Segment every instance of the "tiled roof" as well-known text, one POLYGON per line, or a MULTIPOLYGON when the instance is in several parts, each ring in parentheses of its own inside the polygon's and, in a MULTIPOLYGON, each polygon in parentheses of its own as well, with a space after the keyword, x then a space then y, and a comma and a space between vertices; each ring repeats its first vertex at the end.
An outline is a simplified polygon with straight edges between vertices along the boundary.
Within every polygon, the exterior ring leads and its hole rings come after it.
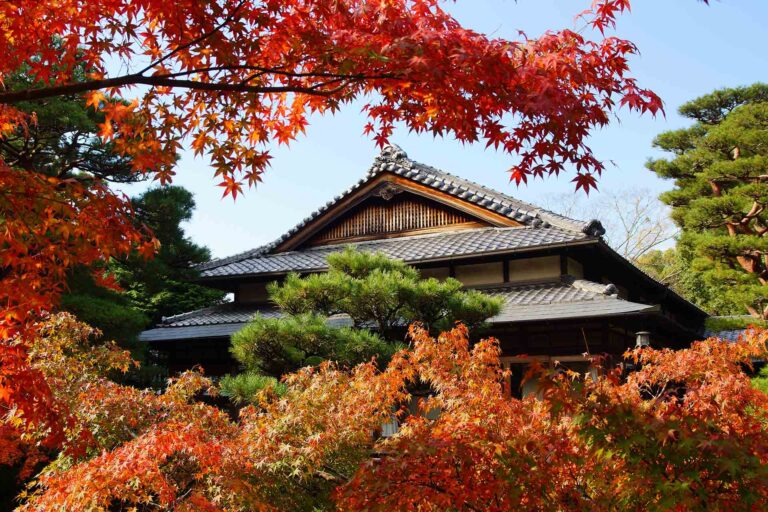
POLYGON ((228 338, 233 334, 243 328, 245 322, 231 323, 208 325, 186 326, 188 327, 158 328, 150 329, 143 332, 138 336, 140 340, 146 342, 154 342, 159 341, 164 342, 178 340, 188 340, 206 338, 228 338))
POLYGON ((739 341, 739 337, 743 335, 748 330, 748 326, 755 322, 754 318, 748 315, 728 315, 724 316, 712 316, 711 319, 717 321, 735 322, 738 326, 740 323, 743 327, 732 326, 731 328, 714 330, 710 328, 705 328, 704 333, 704 338, 708 338, 713 337, 722 339, 726 341, 734 342, 739 341))
MULTIPOLYGON (((499 323, 576 318, 600 317, 641 313, 654 311, 657 307, 627 301, 617 298, 615 286, 568 278, 556 282, 507 286, 482 289, 487 293, 504 297, 505 303, 500 314, 490 320, 491 323, 499 323)), ((156 341, 213 337, 227 337, 238 330, 257 314, 274 317, 281 315, 274 308, 226 304, 168 318, 159 327, 141 333, 141 339, 145 341, 156 341)), ((339 316, 331 319, 332 323, 343 324, 346 319, 339 316)))
POLYGON ((592 240, 597 240, 585 234, 555 227, 541 228, 484 228, 360 242, 352 244, 323 246, 303 250, 250 256, 218 266, 207 268, 201 271, 201 278, 213 278, 281 272, 322 270, 327 268, 326 258, 329 254, 342 250, 347 246, 351 245, 363 251, 380 252, 390 257, 414 263, 443 258, 468 256, 483 253, 524 251, 546 246, 592 240))
POLYGON ((262 308, 257 310, 252 306, 234 303, 228 303, 220 305, 214 306, 164 318, 161 325, 164 327, 182 327, 247 322, 258 311, 262 316, 271 317, 276 317, 281 316, 280 312, 274 308, 262 308))
POLYGON ((559 281, 517 285, 507 285, 498 287, 482 288, 484 292, 495 295, 503 295, 508 306, 539 304, 546 304, 587 300, 616 298, 617 290, 613 284, 603 284, 581 279, 576 279, 570 276, 564 276, 559 281))
POLYGON ((385 147, 376 159, 366 176, 354 185, 315 211, 293 228, 272 243, 249 251, 203 264, 198 267, 204 274, 208 270, 255 258, 269 254, 278 246, 331 207, 344 197, 352 193, 380 174, 387 172, 406 178, 517 221, 532 229, 552 229, 567 232, 574 236, 591 236, 598 237, 604 235, 604 229, 598 221, 594 220, 587 222, 571 219, 543 209, 470 181, 409 159, 404 151, 395 145, 385 147))
POLYGON ((281 314, 274 308, 264 308, 258 309, 251 306, 233 303, 227 303, 164 318, 162 323, 157 328, 146 330, 139 335, 139 339, 143 341, 167 341, 181 339, 208 338, 228 337, 235 332, 239 330, 257 313, 267 317, 275 317, 281 314))
POLYGON ((618 299, 616 286, 609 284, 603 284, 565 277, 561 282, 533 284, 486 290, 489 293, 498 294, 506 299, 501 312, 489 321, 493 323, 521 322, 543 320, 553 320, 574 318, 600 317, 622 315, 654 311, 657 307, 618 299))

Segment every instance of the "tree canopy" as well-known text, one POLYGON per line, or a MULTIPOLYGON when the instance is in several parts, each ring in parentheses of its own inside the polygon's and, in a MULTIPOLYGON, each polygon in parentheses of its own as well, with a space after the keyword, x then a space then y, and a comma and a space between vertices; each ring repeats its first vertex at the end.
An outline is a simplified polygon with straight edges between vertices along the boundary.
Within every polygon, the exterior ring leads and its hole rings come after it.
POLYGON ((603 192, 596 198, 590 198, 570 193, 550 195, 546 199, 544 206, 562 215, 573 218, 594 218, 600 220, 606 232, 603 238, 614 250, 635 264, 645 255, 658 250, 657 248, 674 238, 677 230, 669 216, 668 208, 659 200, 657 194, 648 189, 641 189, 635 188, 603 192))
POLYGON ((383 365, 403 345, 408 324, 416 322, 435 333, 452 327, 458 321, 479 330, 485 320, 500 312, 501 300, 475 290, 463 290, 463 285, 456 279, 421 278, 417 269, 378 253, 359 252, 351 247, 328 256, 329 271, 302 277, 292 273, 282 282, 269 285, 270 298, 278 307, 282 316, 258 316, 232 337, 232 353, 245 369, 245 373, 223 380, 224 392, 238 401, 252 400, 258 387, 272 384, 284 375, 329 360, 346 368, 377 358, 383 365))
MULTIPOLYGON (((215 304, 222 299, 223 293, 189 283, 197 276, 192 267, 211 258, 208 250, 193 243, 184 235, 182 223, 191 219, 195 204, 190 192, 180 187, 168 186, 154 188, 131 200, 135 226, 150 228, 161 246, 152 261, 136 255, 121 256, 99 266, 96 270, 114 273, 121 288, 120 292, 100 286, 89 274, 89 269, 81 267, 74 269, 68 279, 62 306, 101 331, 107 339, 117 340, 122 346, 131 345, 136 335, 151 322, 159 321, 161 317, 215 304)), ((20 170, 65 180, 70 179, 89 183, 95 179, 113 183, 129 183, 144 180, 149 176, 134 171, 130 156, 115 153, 114 143, 101 140, 99 125, 105 121, 103 114, 85 105, 78 94, 17 103, 16 107, 35 118, 34 122, 0 139, 0 159, 20 170)), ((26 89, 36 82, 27 69, 10 75, 3 85, 10 90, 26 89)), ((84 80, 88 76, 81 62, 74 72, 76 78, 84 80)))
POLYGON ((661 177, 674 180, 675 187, 660 198, 672 207, 672 217, 681 229, 680 245, 691 254, 690 263, 706 285, 722 295, 724 300, 761 319, 768 317, 768 222, 768 85, 756 84, 752 86, 720 90, 687 103, 680 108, 681 114, 695 121, 691 127, 659 134, 653 145, 672 154, 672 158, 649 161, 648 168, 661 177))
MULTIPOLYGON (((271 385, 259 391, 255 405, 247 406, 236 421, 215 407, 193 400, 197 393, 216 390, 196 372, 184 374, 161 395, 123 386, 104 378, 105 372, 124 370, 130 362, 126 354, 93 338, 93 331, 68 316, 57 316, 41 327, 31 347, 31 363, 55 384, 57 409, 67 420, 67 433, 55 460, 39 472, 21 504, 20 511, 118 509, 238 511, 399 510, 457 511, 560 510, 760 510, 768 506, 768 396, 754 387, 743 369, 766 355, 767 332, 751 330, 737 343, 707 340, 680 351, 639 348, 626 356, 639 370, 624 379, 621 368, 605 368, 601 374, 586 377, 569 370, 532 367, 528 377, 539 380, 540 398, 515 399, 506 393, 498 343, 492 339, 470 344, 466 328, 459 326, 434 338, 419 326, 410 328, 410 346, 395 353, 385 367, 368 362, 345 370, 330 362, 286 376, 279 394, 271 385), (435 392, 427 397, 414 397, 410 392, 415 381, 427 383, 435 392), (394 416, 401 419, 399 431, 382 438, 380 427, 394 416), (415 414, 402 407, 415 401, 415 414)), ((47 432, 30 429, 25 434, 41 441, 47 432)), ((4 463, 24 454, 0 451, 4 463)))
MULTIPOLYGON (((709 314, 721 316, 742 315, 746 312, 742 304, 733 302, 733 297, 724 292, 725 284, 706 279, 704 274, 700 272, 693 262, 696 257, 689 245, 678 241, 677 246, 662 250, 656 250, 650 251, 641 256, 635 263, 639 267, 660 282, 670 287, 683 297, 700 307, 709 314)), ((744 323, 742 329, 755 322, 754 317, 751 322, 744 323)))
POLYGON ((94 281, 88 269, 79 267, 70 274, 61 302, 61 309, 68 311, 101 332, 105 339, 116 341, 120 347, 129 349, 133 357, 143 363, 140 372, 134 371, 127 375, 131 382, 144 386, 154 382, 163 369, 147 364, 148 345, 138 341, 138 333, 165 317, 218 304, 224 300, 225 292, 194 284, 199 272, 193 266, 211 259, 207 248, 195 244, 184 234, 183 223, 191 218, 195 205, 192 194, 181 186, 168 186, 152 188, 131 200, 136 215, 135 222, 152 229, 160 248, 150 261, 135 253, 110 260, 102 270, 113 275, 119 290, 103 287, 94 281))
MULTIPOLYGON (((591 189, 603 165, 586 144, 590 131, 605 124, 619 107, 656 114, 662 106, 659 98, 630 77, 627 59, 638 51, 630 41, 604 34, 629 7, 629 0, 598 0, 580 19, 593 29, 594 38, 566 29, 514 41, 488 37, 461 26, 433 0, 325 0, 301 1, 208 0, 204 1, 110 0, 102 2, 46 0, 0 2, 0 138, 15 137, 35 126, 36 114, 18 107, 55 98, 78 96, 101 117, 98 136, 121 156, 129 156, 132 170, 167 184, 173 177, 178 150, 186 145, 209 159, 225 195, 237 196, 245 186, 257 183, 270 162, 269 144, 290 142, 303 132, 311 114, 333 112, 357 98, 365 99, 366 131, 383 145, 399 123, 420 133, 451 134, 463 142, 482 142, 515 156, 510 176, 517 182, 576 168, 576 187, 591 189), (21 72, 32 80, 9 89, 6 82, 21 72)), ((101 267, 112 258, 136 251, 149 258, 158 248, 150 233, 134 224, 132 205, 100 179, 75 180, 53 173, 25 172, 3 158, 0 162, 0 215, 4 222, 1 237, 0 335, 6 340, 33 336, 37 319, 55 307, 73 267, 101 267)), ((25 387, 40 402, 51 396, 39 372, 30 371, 24 342, 0 345, 0 406, 29 409, 24 421, 37 421, 25 387), (5 368, 19 369, 12 380, 5 368)))
POLYGON ((579 17, 599 35, 595 42, 568 28, 517 41, 493 39, 462 27, 433 0, 345 1, 316 0, 311 2, 231 0, 172 2, 114 0, 96 5, 44 1, 18 7, 14 1, 2 7, 4 75, 25 66, 37 80, 29 86, 0 92, 0 105, 82 93, 89 104, 106 115, 101 134, 132 155, 134 169, 156 171, 162 180, 170 180, 174 156, 182 140, 192 139, 195 151, 207 153, 226 193, 238 194, 242 182, 255 183, 268 164, 269 154, 252 146, 268 141, 289 142, 304 130, 309 112, 333 111, 357 96, 369 96, 367 129, 383 145, 398 122, 418 132, 449 133, 466 142, 482 141, 520 157, 512 172, 515 180, 563 171, 566 164, 579 164, 578 185, 588 189, 603 166, 583 142, 591 129, 604 124, 617 104, 636 110, 656 112, 662 107, 659 98, 627 76, 627 57, 637 52, 632 43, 603 33, 614 26, 617 15, 629 8, 629 0, 600 0, 579 17), (138 100, 129 104, 112 100, 132 86, 144 86, 138 100), (128 64, 116 71, 107 64, 115 57, 128 64), (87 77, 74 73, 85 66, 87 77))

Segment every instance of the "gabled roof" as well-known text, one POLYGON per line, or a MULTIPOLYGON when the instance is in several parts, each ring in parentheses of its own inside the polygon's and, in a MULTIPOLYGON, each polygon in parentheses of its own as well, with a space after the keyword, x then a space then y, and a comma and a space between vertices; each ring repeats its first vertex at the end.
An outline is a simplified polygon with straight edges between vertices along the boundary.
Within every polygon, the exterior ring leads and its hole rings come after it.
MULTIPOLYGON (((366 176, 350 188, 321 207, 272 243, 229 257, 215 260, 198 266, 205 278, 220 275, 235 275, 240 262, 248 273, 261 266, 260 262, 268 256, 288 253, 281 249, 300 233, 345 199, 384 176, 394 176, 431 191, 436 196, 450 196, 458 203, 468 205, 527 228, 529 233, 521 238, 525 246, 532 246, 531 240, 544 240, 550 238, 562 241, 566 239, 579 240, 589 237, 601 237, 605 231, 597 219, 587 222, 571 219, 543 209, 470 181, 412 160, 396 145, 385 146, 377 157, 366 176), (533 229, 543 233, 532 234, 533 229), (213 270, 222 267, 221 271, 213 270)), ((277 265, 265 265, 265 272, 277 272, 277 265)), ((323 262, 316 268, 325 268, 323 262)), ((402 257, 392 253, 393 257, 402 257)), ((418 257, 409 261, 418 261, 418 257)))
MULTIPOLYGON (((486 293, 502 297, 504 301, 501 313, 488 321, 492 323, 524 322, 563 319, 590 318, 651 313, 658 311, 658 307, 619 299, 615 286, 575 279, 565 276, 561 280, 531 284, 510 285, 483 289, 486 293)), ((257 314, 269 317, 276 317, 282 315, 275 308, 261 306, 250 306, 230 303, 203 309, 167 318, 156 328, 142 332, 139 338, 144 341, 167 341, 181 339, 227 337, 239 330, 257 314)), ((338 315, 329 320, 336 324, 344 323, 344 318, 338 315)))

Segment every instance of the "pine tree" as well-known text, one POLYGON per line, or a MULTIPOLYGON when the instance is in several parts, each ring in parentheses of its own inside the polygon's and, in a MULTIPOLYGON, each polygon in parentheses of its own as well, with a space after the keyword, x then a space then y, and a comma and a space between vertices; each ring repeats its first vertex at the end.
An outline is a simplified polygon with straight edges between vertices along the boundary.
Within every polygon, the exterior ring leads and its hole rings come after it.
POLYGON ((499 312, 502 300, 474 290, 465 290, 458 280, 450 278, 442 281, 432 278, 422 279, 417 269, 377 253, 360 252, 349 248, 328 257, 329 272, 300 277, 297 273, 289 275, 282 284, 274 283, 269 289, 271 299, 283 313, 281 317, 258 316, 232 337, 232 353, 246 370, 240 375, 225 378, 222 384, 225 393, 237 401, 247 401, 261 388, 275 383, 275 379, 306 366, 316 365, 325 360, 332 360, 347 368, 376 358, 381 365, 402 345, 409 324, 417 322, 436 334, 452 327, 459 321, 470 327, 475 337, 486 320, 499 312))
POLYGON ((137 359, 143 359, 141 354, 145 349, 136 344, 136 338, 142 330, 168 316, 217 304, 224 299, 224 292, 197 285, 194 281, 198 275, 194 265, 210 260, 210 250, 190 240, 184 233, 183 223, 191 218, 195 205, 192 193, 179 186, 155 187, 131 199, 136 215, 136 222, 150 228, 160 244, 157 254, 149 261, 135 253, 121 260, 113 259, 106 270, 115 275, 122 291, 118 292, 98 286, 84 269, 76 269, 69 278, 68 291, 62 298, 63 309, 73 313, 80 319, 101 330, 105 339, 116 340, 121 346, 130 348, 137 359))
MULTIPOLYGON (((182 224, 190 219, 195 206, 192 194, 180 186, 155 187, 130 200, 137 228, 149 227, 160 243, 160 249, 150 261, 135 253, 127 257, 97 264, 94 268, 117 274, 121 292, 101 287, 91 275, 92 268, 80 266, 70 270, 60 307, 100 330, 104 338, 118 342, 122 347, 130 349, 136 359, 144 361, 147 347, 137 341, 138 334, 148 326, 166 316, 216 304, 223 299, 224 293, 191 283, 197 276, 194 265, 211 259, 208 249, 194 243, 185 236, 182 224)), ((115 141, 104 141, 100 136, 100 125, 105 119, 104 114, 88 107, 77 94, 17 103, 16 107, 27 114, 34 115, 35 122, 18 127, 0 140, 0 159, 13 166, 17 171, 63 180, 73 180, 86 184, 101 180, 109 186, 116 183, 136 183, 147 179, 147 175, 135 171, 132 158, 115 150, 115 141)), ((21 90, 29 87, 37 81, 26 66, 7 76, 3 83, 8 90, 21 90)), ((86 79, 88 72, 81 63, 73 72, 78 79, 86 79)), ((111 97, 110 101, 125 103, 121 98, 111 97)))
MULTIPOLYGON (((133 183, 146 180, 147 176, 134 170, 131 158, 116 151, 114 142, 104 141, 100 136, 100 125, 105 119, 104 114, 86 106, 78 93, 45 99, 20 102, 16 107, 27 115, 34 116, 34 122, 18 127, 0 140, 0 157, 6 164, 26 172, 39 173, 49 177, 87 181, 97 179, 112 183, 133 183)), ((34 86, 37 78, 30 74, 28 67, 23 67, 2 80, 6 90, 21 90, 34 86)), ((77 79, 86 79, 88 72, 81 63, 72 71, 77 79)), ((110 97, 110 102, 127 103, 120 98, 110 97)))
POLYGON ((222 303, 225 292, 194 284, 199 274, 194 265, 209 261, 211 257, 209 249, 194 242, 184 234, 183 223, 190 220, 195 208, 193 193, 180 186, 154 187, 131 200, 136 213, 137 221, 149 227, 161 245, 154 258, 147 260, 134 254, 124 261, 115 263, 112 268, 132 305, 149 317, 152 322, 159 322, 163 316, 169 316, 222 303))
POLYGON ((130 350, 133 357, 144 363, 138 370, 134 369, 125 377, 125 381, 142 387, 156 384, 159 378, 167 373, 163 368, 148 363, 148 344, 137 339, 141 331, 160 321, 162 317, 218 304, 224 300, 225 293, 193 283, 198 274, 193 265, 210 260, 209 249, 193 242, 184 234, 183 223, 191 218, 195 205, 192 193, 178 185, 153 188, 132 199, 137 223, 145 225, 152 230, 161 245, 154 258, 148 260, 135 253, 125 258, 111 260, 106 269, 116 277, 121 290, 117 291, 99 286, 86 268, 80 267, 71 273, 68 283, 68 290, 62 297, 61 308, 76 315, 79 319, 100 330, 105 340, 114 340, 122 347, 130 350))
POLYGON ((728 303, 757 318, 768 319, 768 191, 768 85, 760 83, 751 86, 719 90, 682 105, 679 112, 695 122, 688 128, 661 133, 654 141, 654 146, 672 154, 672 158, 649 161, 648 168, 662 178, 675 180, 675 188, 661 195, 663 201, 672 207, 672 217, 681 229, 680 247, 691 253, 691 269, 700 274, 704 284, 728 303))

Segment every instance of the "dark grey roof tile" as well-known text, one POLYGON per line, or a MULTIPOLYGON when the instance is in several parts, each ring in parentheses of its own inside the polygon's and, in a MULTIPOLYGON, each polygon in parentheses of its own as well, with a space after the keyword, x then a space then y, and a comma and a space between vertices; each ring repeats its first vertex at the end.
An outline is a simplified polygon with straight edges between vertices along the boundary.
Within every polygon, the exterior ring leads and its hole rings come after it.
POLYGON ((348 246, 353 246, 363 251, 381 252, 390 257, 411 263, 442 258, 469 256, 480 253, 507 251, 512 252, 559 244, 586 241, 590 239, 586 234, 551 227, 547 228, 484 228, 361 242, 352 244, 324 246, 289 252, 252 254, 218 266, 202 269, 200 277, 209 279, 245 275, 322 270, 327 268, 326 259, 329 254, 342 250, 348 246))
POLYGON ((495 323, 504 323, 542 321, 553 321, 571 319, 604 317, 648 313, 656 311, 657 307, 615 299, 614 300, 596 301, 592 300, 540 305, 528 305, 505 309, 501 314, 490 320, 495 323))
MULTIPOLYGON (((180 327, 200 325, 209 325, 227 323, 247 322, 257 311, 253 306, 234 303, 228 303, 215 306, 164 318, 162 325, 165 327, 180 327)), ((263 315, 272 317, 279 316, 279 312, 274 308, 263 308, 258 311, 263 315)))
POLYGON ((740 340, 741 336, 745 333, 746 329, 735 329, 731 330, 727 330, 715 331, 707 330, 704 334, 704 338, 715 337, 727 341, 732 342, 736 342, 740 340))
POLYGON ((614 286, 569 278, 565 278, 561 283, 546 283, 517 286, 506 289, 501 288, 486 290, 490 293, 503 297, 505 302, 501 312, 489 321, 493 323, 500 323, 577 318, 599 317, 643 313, 650 313, 658 307, 619 299, 616 295, 614 286))
POLYGON ((205 338, 227 338, 244 327, 242 323, 231 323, 229 324, 201 325, 183 327, 165 328, 157 328, 144 331, 139 336, 139 340, 146 342, 159 342, 196 339, 205 338))

